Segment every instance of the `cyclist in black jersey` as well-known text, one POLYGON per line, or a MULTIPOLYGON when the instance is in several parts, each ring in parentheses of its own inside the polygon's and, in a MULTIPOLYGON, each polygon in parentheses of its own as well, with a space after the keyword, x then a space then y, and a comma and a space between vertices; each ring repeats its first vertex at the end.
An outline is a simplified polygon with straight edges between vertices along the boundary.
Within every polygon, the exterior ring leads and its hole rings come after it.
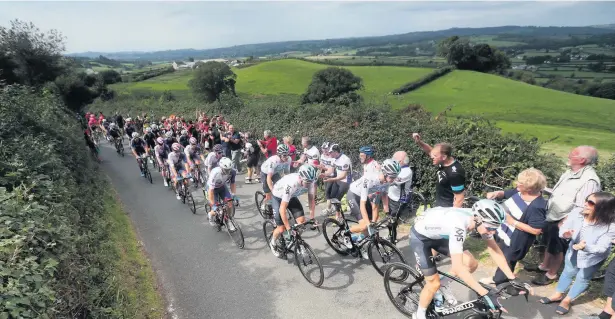
POLYGON ((188 130, 183 130, 181 131, 181 135, 179 138, 179 142, 184 148, 188 146, 189 142, 188 130))
POLYGON ((152 132, 152 129, 148 127, 145 130, 146 133, 144 134, 143 139, 145 140, 147 148, 148 153, 150 151, 148 150, 154 148, 156 144, 155 139, 156 139, 156 135, 152 132))
POLYGON ((142 168, 141 164, 142 160, 141 156, 146 153, 146 149, 147 145, 145 141, 141 138, 137 132, 133 132, 132 135, 132 139, 130 142, 131 148, 134 155, 138 163, 141 174, 141 176, 144 176, 144 171, 143 173, 142 168))

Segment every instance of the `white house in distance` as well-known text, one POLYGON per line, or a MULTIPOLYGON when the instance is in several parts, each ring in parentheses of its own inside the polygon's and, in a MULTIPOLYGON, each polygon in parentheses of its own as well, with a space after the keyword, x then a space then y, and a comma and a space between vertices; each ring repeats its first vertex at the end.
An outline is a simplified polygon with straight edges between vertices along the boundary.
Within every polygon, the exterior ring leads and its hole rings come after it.
MULTIPOLYGON (((192 62, 188 62, 178 61, 180 62, 173 61, 172 65, 174 69, 174 70, 193 69, 195 68, 197 62, 201 62, 205 63, 213 61, 217 62, 221 62, 225 63, 230 64, 230 61, 225 59, 219 58, 217 59, 210 59, 200 60, 192 62)), ((238 64, 237 60, 234 60, 233 66, 237 66, 235 65, 238 64)))

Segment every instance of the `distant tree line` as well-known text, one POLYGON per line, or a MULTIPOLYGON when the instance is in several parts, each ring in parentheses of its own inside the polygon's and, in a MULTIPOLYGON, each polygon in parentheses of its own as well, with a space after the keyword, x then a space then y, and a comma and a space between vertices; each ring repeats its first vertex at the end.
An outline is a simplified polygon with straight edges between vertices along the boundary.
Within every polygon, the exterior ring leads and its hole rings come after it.
POLYGON ((510 70, 502 74, 503 75, 511 79, 521 81, 526 83, 560 91, 582 95, 615 100, 615 82, 598 83, 583 79, 570 79, 559 76, 550 75, 547 81, 539 84, 532 72, 519 70, 510 70))

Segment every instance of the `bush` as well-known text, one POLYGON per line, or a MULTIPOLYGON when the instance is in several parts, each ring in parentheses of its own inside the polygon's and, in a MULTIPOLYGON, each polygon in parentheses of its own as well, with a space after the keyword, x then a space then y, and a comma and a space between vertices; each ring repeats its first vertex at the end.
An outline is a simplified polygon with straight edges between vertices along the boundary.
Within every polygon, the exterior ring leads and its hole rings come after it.
POLYGON ((312 81, 301 98, 303 103, 335 103, 348 105, 350 103, 360 101, 361 97, 355 92, 363 88, 362 78, 354 75, 349 69, 334 67, 330 67, 325 69, 317 71, 313 76, 312 81))
POLYGON ((429 74, 418 80, 411 82, 405 84, 396 90, 392 91, 393 94, 404 94, 410 92, 419 88, 447 74, 454 70, 454 67, 448 66, 449 67, 444 67, 433 71, 429 74))
MULTIPOLYGON (((359 168, 358 148, 363 145, 372 144, 376 150, 376 158, 381 160, 391 156, 395 150, 406 150, 420 172, 420 189, 433 201, 436 170, 431 161, 411 140, 410 133, 419 131, 429 143, 450 142, 456 147, 454 155, 462 162, 467 172, 469 188, 481 189, 483 182, 508 187, 520 171, 529 167, 537 167, 547 175, 551 183, 555 183, 562 172, 562 163, 553 156, 541 155, 540 144, 534 139, 529 140, 517 135, 501 135, 499 130, 493 123, 477 119, 452 121, 443 117, 436 119, 419 107, 413 106, 403 110, 392 110, 389 105, 361 104, 340 105, 330 104, 310 104, 300 105, 293 95, 261 98, 243 102, 234 98, 223 98, 221 104, 225 109, 221 110, 217 103, 204 106, 199 101, 178 101, 165 104, 159 115, 177 114, 191 116, 197 108, 213 115, 220 112, 241 131, 259 134, 268 128, 278 137, 292 135, 297 140, 304 135, 311 136, 318 145, 325 140, 338 142, 346 154, 352 158, 355 167, 359 168)), ((91 105, 92 110, 135 112, 151 111, 151 106, 134 100, 91 105)))
POLYGON ((601 180, 601 185, 603 190, 615 193, 615 154, 610 159, 598 165, 597 172, 601 180))
POLYGON ((110 226, 107 221, 103 196, 109 186, 104 182, 85 145, 82 132, 73 112, 69 111, 54 94, 38 93, 27 87, 9 86, 0 92, 0 138, 2 142, 0 153, 0 269, 2 284, 0 288, 0 318, 74 318, 127 317, 118 304, 125 298, 118 287, 115 265, 119 257, 110 245, 110 226))

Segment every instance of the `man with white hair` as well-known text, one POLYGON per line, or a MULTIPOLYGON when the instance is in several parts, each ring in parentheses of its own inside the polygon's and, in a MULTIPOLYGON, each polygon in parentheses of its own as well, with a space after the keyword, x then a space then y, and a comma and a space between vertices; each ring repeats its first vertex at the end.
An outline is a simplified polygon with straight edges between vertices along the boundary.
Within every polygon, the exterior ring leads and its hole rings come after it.
POLYGON ((388 203, 389 213, 394 217, 394 221, 389 227, 391 236, 390 241, 396 244, 397 238, 397 232, 396 232, 398 217, 403 214, 413 213, 409 209, 408 203, 410 202, 412 187, 412 176, 413 172, 409 166, 409 158, 406 152, 402 151, 396 151, 392 158, 396 161, 400 163, 401 167, 400 173, 389 187, 387 193, 389 198, 388 203))
POLYGON ((271 131, 269 130, 265 130, 263 134, 264 136, 264 140, 261 140, 257 142, 262 152, 265 156, 267 158, 272 157, 270 156, 276 155, 276 152, 278 143, 277 139, 273 136, 271 131))
POLYGON ((550 191, 551 195, 548 201, 548 207, 543 238, 547 246, 543 262, 535 267, 526 267, 525 270, 544 272, 531 281, 537 285, 547 285, 557 280, 557 273, 563 261, 565 251, 568 245, 559 235, 559 226, 571 212, 582 211, 587 197, 593 193, 601 190, 600 181, 592 165, 597 163, 598 157, 597 150, 590 146, 580 146, 575 148, 569 153, 567 164, 569 168, 550 191))

